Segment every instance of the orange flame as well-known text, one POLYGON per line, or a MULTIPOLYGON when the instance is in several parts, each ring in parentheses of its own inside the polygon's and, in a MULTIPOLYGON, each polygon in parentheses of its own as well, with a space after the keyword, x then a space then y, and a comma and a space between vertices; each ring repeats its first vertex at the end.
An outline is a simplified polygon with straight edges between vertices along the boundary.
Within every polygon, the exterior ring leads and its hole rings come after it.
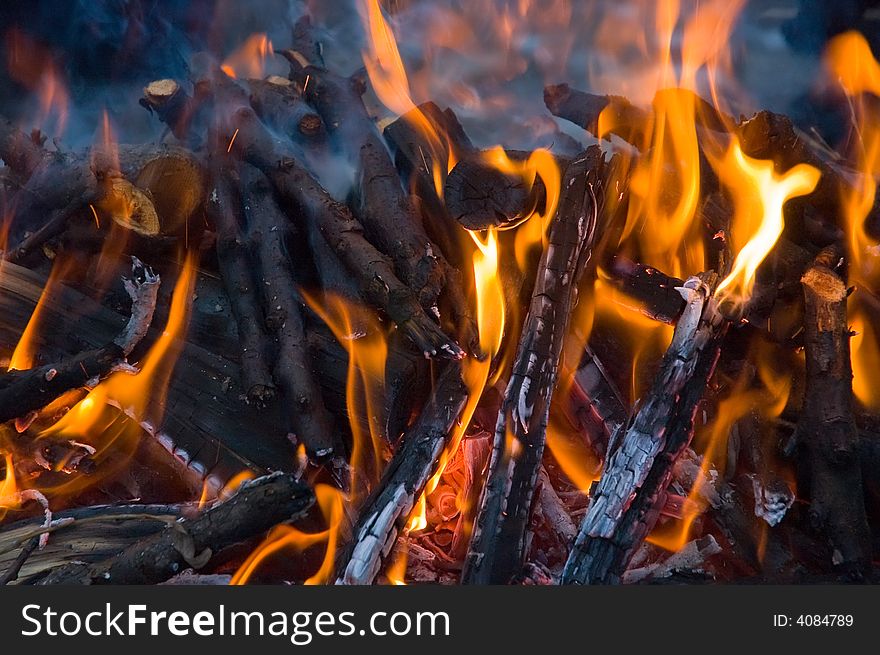
POLYGON ((328 528, 316 533, 306 533, 292 526, 280 525, 274 528, 263 543, 251 554, 236 572, 230 581, 230 585, 245 585, 260 565, 269 557, 285 549, 291 549, 299 553, 319 544, 326 544, 324 557, 320 568, 304 582, 307 586, 327 583, 332 575, 339 528, 343 518, 343 496, 340 491, 326 484, 317 484, 315 490, 318 506, 328 528))
POLYGON ((10 359, 9 370, 24 370, 29 369, 33 366, 37 348, 37 341, 47 301, 55 291, 55 286, 59 284, 59 280, 63 280, 70 269, 71 260, 56 259, 53 265, 52 270, 25 329, 22 334, 10 359))
POLYGON ((733 251, 737 253, 731 272, 717 287, 718 300, 730 299, 738 303, 745 302, 750 297, 757 269, 776 243, 782 232, 784 225, 783 207, 789 199, 812 193, 819 180, 820 174, 817 169, 806 164, 798 164, 782 174, 775 172, 773 161, 752 159, 744 154, 738 141, 734 139, 722 160, 713 162, 721 183, 729 188, 734 201, 735 212, 731 228, 733 251))
POLYGON ((398 552, 394 560, 389 565, 386 570, 386 578, 391 585, 402 586, 406 586, 405 577, 408 560, 408 542, 404 541, 398 548, 398 552))
POLYGON ((429 145, 432 162, 432 176, 437 196, 442 199, 445 179, 456 163, 456 156, 445 135, 438 132, 432 123, 416 105, 412 98, 407 75, 393 31, 385 19, 378 0, 363 0, 363 14, 368 37, 367 42, 368 48, 363 54, 364 63, 374 91, 381 102, 392 112, 400 116, 405 115, 415 129, 422 133, 429 145))
POLYGON ((234 78, 262 78, 265 74, 266 59, 275 52, 271 41, 265 33, 256 33, 251 36, 222 62, 221 69, 228 76, 234 78))
POLYGON ((70 98, 62 75, 51 53, 30 37, 17 29, 13 28, 6 33, 8 69, 11 77, 36 95, 39 107, 35 125, 56 137, 63 136, 68 121, 70 98))
POLYGON ((546 444, 553 457, 565 475, 574 485, 578 490, 585 494, 589 492, 592 485, 600 476, 600 464, 591 450, 581 439, 571 438, 568 433, 575 432, 568 426, 563 427, 562 420, 551 415, 546 434, 546 444))
POLYGON ((15 474, 13 458, 10 453, 4 453, 5 465, 5 473, 4 478, 0 487, 0 521, 4 518, 8 510, 17 508, 20 504, 20 499, 15 474))
POLYGON ((880 173, 880 116, 874 104, 868 102, 865 94, 880 95, 880 63, 873 55, 866 39, 858 32, 848 32, 831 39, 825 54, 825 62, 831 74, 837 79, 852 102, 856 121, 855 158, 858 174, 850 187, 843 190, 842 202, 846 221, 849 268, 850 277, 857 287, 848 302, 849 317, 855 334, 851 342, 854 393, 860 402, 870 408, 880 408, 880 377, 880 336, 875 329, 877 314, 872 301, 880 278, 880 244, 866 232, 865 222, 875 203, 877 187, 877 177, 880 173))
POLYGON ((383 425, 383 397, 387 351, 386 335, 375 314, 365 308, 356 306, 338 295, 327 293, 320 299, 303 292, 304 299, 332 331, 337 340, 348 353, 348 365, 346 385, 346 407, 353 438, 352 452, 350 461, 352 489, 357 489, 355 478, 369 470, 368 482, 376 482, 382 469, 382 445, 385 440, 383 425), (372 453, 372 468, 365 467, 365 458, 368 447, 372 453), (367 434, 363 428, 363 422, 368 425, 367 434))
MULTIPOLYGON (((115 372, 102 381, 55 423, 39 433, 41 438, 58 438, 86 443, 97 449, 93 457, 103 477, 119 469, 133 452, 142 433, 141 425, 154 430, 160 425, 163 416, 166 394, 177 359, 183 347, 182 339, 188 323, 196 274, 196 256, 192 254, 186 258, 173 292, 168 319, 165 329, 146 355, 138 372, 134 376, 124 371, 115 372), (119 422, 119 409, 132 419, 119 422)), ((87 478, 78 477, 46 491, 55 494, 71 493, 79 489, 84 482, 94 483, 96 476, 92 475, 87 478)))
MULTIPOLYGON (((684 26, 679 75, 672 49, 673 35, 681 14, 678 0, 662 0, 655 5, 653 29, 643 42, 658 42, 652 57, 658 63, 654 83, 655 93, 648 122, 642 135, 643 143, 637 144, 645 155, 637 161, 630 183, 630 202, 622 240, 632 239, 639 252, 637 259, 677 277, 685 277, 704 269, 704 255, 697 212, 700 196, 700 146, 697 129, 698 112, 702 109, 697 97, 699 72, 706 71, 716 107, 718 100, 714 85, 717 69, 726 56, 726 46, 731 30, 744 2, 716 0, 704 4, 684 26)), ((599 133, 604 136, 615 129, 617 120, 615 106, 609 105, 599 117, 599 133)))

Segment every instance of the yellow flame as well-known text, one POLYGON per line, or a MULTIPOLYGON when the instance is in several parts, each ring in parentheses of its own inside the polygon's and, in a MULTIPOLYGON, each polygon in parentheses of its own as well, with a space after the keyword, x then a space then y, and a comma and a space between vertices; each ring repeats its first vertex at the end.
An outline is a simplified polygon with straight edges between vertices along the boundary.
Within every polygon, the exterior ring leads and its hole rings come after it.
POLYGON ((424 491, 417 502, 406 528, 406 532, 417 532, 423 530, 427 525, 427 507, 426 494, 424 491))
POLYGON ((798 164, 782 174, 775 172, 773 161, 752 159, 744 154, 738 141, 734 139, 723 158, 712 162, 721 182, 729 189, 735 205, 735 212, 731 228, 733 251, 737 253, 731 272, 718 286, 717 295, 721 300, 730 299, 737 303, 745 302, 750 297, 757 269, 776 243, 783 230, 784 224, 783 208, 787 200, 812 193, 820 178, 819 170, 806 164, 798 164))
POLYGON ((572 428, 563 425, 561 420, 552 415, 546 431, 546 445, 565 475, 575 486, 578 490, 585 494, 589 492, 593 482, 599 479, 600 473, 600 465, 591 449, 579 438, 572 438, 565 433, 574 432, 572 428))
POLYGON ((851 346, 853 378, 853 393, 860 402, 867 407, 874 408, 880 407, 880 386, 878 378, 880 374, 880 347, 878 347, 878 334, 870 318, 870 314, 856 309, 851 318, 851 326, 854 334, 850 342, 851 346))
POLYGON ((408 542, 404 541, 400 547, 398 554, 386 570, 386 577, 389 583, 396 586, 406 586, 405 577, 408 559, 408 542))
POLYGON ((305 581, 306 585, 326 584, 332 576, 339 529, 343 515, 343 496, 340 491, 326 484, 316 484, 315 491, 318 505, 327 528, 315 533, 306 533, 292 526, 282 525, 276 526, 258 548, 253 551, 233 576, 230 585, 244 585, 267 558, 281 551, 289 549, 299 552, 320 544, 325 544, 325 552, 320 568, 305 581))
POLYGON ((546 246, 547 229, 557 210, 561 186, 561 172, 555 158, 550 151, 542 148, 534 150, 525 161, 517 161, 510 158, 502 147, 496 146, 485 151, 482 156, 486 162, 505 174, 520 177, 529 189, 540 178, 546 190, 547 197, 543 211, 538 212, 536 207, 516 225, 515 254, 518 265, 521 271, 527 270, 529 253, 532 247, 539 244, 546 246))

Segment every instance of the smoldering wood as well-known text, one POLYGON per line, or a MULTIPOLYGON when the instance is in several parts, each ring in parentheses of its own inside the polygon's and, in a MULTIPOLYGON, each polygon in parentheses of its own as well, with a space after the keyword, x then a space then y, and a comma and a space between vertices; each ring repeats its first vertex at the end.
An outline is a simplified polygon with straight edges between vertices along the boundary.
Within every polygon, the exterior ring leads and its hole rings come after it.
POLYGON ((278 524, 295 521, 305 516, 315 500, 313 490, 290 474, 276 473, 243 483, 236 493, 227 500, 210 508, 198 517, 176 521, 158 533, 134 543, 115 556, 93 564, 68 564, 53 570, 39 581, 39 585, 66 584, 154 584, 168 579, 185 568, 201 569, 209 563, 213 555, 232 545, 259 536, 278 524))
POLYGON ((461 379, 461 367, 457 362, 448 363, 437 381, 430 399, 424 406, 417 420, 405 433, 398 448, 387 466, 377 487, 364 502, 358 513, 358 519, 353 529, 351 542, 345 547, 337 561, 337 584, 372 584, 386 562, 414 507, 434 472, 452 429, 467 399, 467 390, 461 379))
POLYGON ((131 315, 125 326, 113 340, 100 347, 54 363, 25 370, 9 370, 0 376, 0 423, 27 415, 43 407, 69 390, 85 386, 91 380, 106 376, 131 353, 148 331, 156 305, 159 277, 137 259, 133 257, 132 278, 126 281, 126 287, 132 299, 131 315))
POLYGON ((275 336, 276 342, 273 375, 282 392, 285 403, 284 413, 289 422, 291 434, 305 446, 311 457, 326 458, 341 445, 341 439, 332 419, 325 407, 318 385, 313 375, 305 329, 301 297, 291 269, 287 244, 296 236, 291 222, 282 212, 275 201, 270 183, 260 171, 246 165, 242 172, 243 201, 249 241, 257 262, 259 287, 262 294, 266 324, 275 336))
POLYGON ((247 82, 250 93, 250 103, 262 120, 270 127, 281 132, 296 142, 305 142, 310 148, 327 140, 327 129, 322 119, 295 88, 294 83, 290 80, 276 76, 271 76, 265 80, 252 79, 247 82))
POLYGON ((246 242, 240 183, 237 172, 228 166, 217 165, 213 167, 213 189, 206 207, 207 213, 217 232, 216 251, 219 271, 237 328, 240 352, 242 386, 247 400, 262 406, 270 402, 275 396, 275 385, 268 363, 271 355, 269 338, 262 320, 262 308, 258 301, 259 294, 249 246, 246 242))
POLYGON ((852 409, 852 372, 846 308, 846 285, 835 271, 839 258, 838 251, 830 248, 823 251, 802 278, 805 302, 804 326, 806 369, 806 387, 801 415, 797 430, 798 441, 806 453, 810 474, 810 518, 812 523, 829 541, 834 551, 832 564, 845 574, 859 577, 864 576, 871 566, 871 537, 865 510, 857 434, 852 409))
POLYGON ((519 573, 525 558, 526 535, 533 497, 541 464, 550 404, 557 380, 560 354, 577 294, 578 284, 591 256, 597 222, 604 203, 606 167, 601 149, 594 146, 575 158, 563 177, 559 209, 549 232, 548 243, 540 262, 530 305, 497 422, 489 470, 462 575, 462 582, 470 584, 506 583, 519 573))
POLYGON ((611 276, 609 282, 626 295, 634 299, 637 308, 648 317, 663 323, 671 324, 675 322, 685 308, 685 303, 677 289, 682 286, 683 280, 670 276, 655 268, 634 262, 620 255, 612 257, 608 271, 611 276))
POLYGON ((694 416, 718 357, 720 345, 728 325, 719 313, 713 293, 718 277, 711 273, 687 280, 682 291, 686 306, 676 325, 672 341, 661 363, 661 367, 647 395, 638 402, 631 419, 607 460, 601 479, 591 495, 590 504, 563 571, 562 581, 566 584, 618 583, 630 558, 655 524, 664 505, 666 489, 671 479, 675 460, 688 445, 692 437, 694 416))

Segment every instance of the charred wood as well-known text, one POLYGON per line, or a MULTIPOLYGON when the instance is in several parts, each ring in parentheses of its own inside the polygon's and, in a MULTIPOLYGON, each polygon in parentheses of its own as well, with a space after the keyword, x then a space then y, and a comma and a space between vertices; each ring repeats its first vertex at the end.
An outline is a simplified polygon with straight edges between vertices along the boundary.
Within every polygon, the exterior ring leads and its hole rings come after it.
POLYGON ((84 386, 91 380, 106 376, 129 355, 134 348, 146 334, 152 320, 160 278, 137 259, 133 259, 132 278, 124 282, 132 300, 132 306, 130 318, 123 329, 114 340, 101 347, 52 364, 22 371, 11 370, 0 376, 0 422, 26 416, 48 404, 66 391, 84 386))
POLYGON ((195 518, 176 521, 160 532, 135 543, 113 557, 93 564, 72 563, 53 570, 40 580, 37 584, 150 584, 165 581, 185 568, 201 569, 208 564, 213 556, 225 548, 260 535, 278 524, 297 520, 305 515, 314 502, 314 494, 310 488, 289 474, 276 473, 243 483, 235 495, 195 518))
POLYGON ((461 580, 470 584, 507 583, 519 573, 525 559, 526 533, 542 459, 550 404, 558 375, 559 361, 572 310, 576 302, 578 283, 590 259, 597 222, 604 203, 606 167, 601 149, 593 146, 574 160, 565 173, 558 213, 550 228, 549 241, 539 265, 534 290, 496 426, 489 471, 461 580))
POLYGON ((674 463, 692 439, 694 416, 718 357, 721 341, 728 325, 719 313, 713 294, 717 276, 712 273, 686 281, 681 292, 686 299, 686 306, 677 323, 673 338, 648 395, 639 402, 629 423, 623 430, 607 460, 563 572, 563 582, 567 584, 619 583, 628 562, 656 522, 665 503, 666 489, 672 477, 674 463))
POLYGON ((451 362, 440 376, 430 399, 413 425, 404 435, 400 446, 387 466, 375 491, 367 498, 359 512, 359 517, 352 531, 352 541, 345 549, 339 560, 337 584, 371 584, 388 558, 414 507, 434 472, 450 433, 467 399, 467 390, 461 379, 461 366, 451 362))

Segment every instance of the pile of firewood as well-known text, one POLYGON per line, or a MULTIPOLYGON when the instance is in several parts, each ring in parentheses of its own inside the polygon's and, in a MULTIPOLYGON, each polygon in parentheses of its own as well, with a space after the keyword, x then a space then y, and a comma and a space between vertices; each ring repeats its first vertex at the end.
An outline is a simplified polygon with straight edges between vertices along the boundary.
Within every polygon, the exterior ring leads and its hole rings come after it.
MULTIPOLYGON (((737 138, 748 156, 773 160, 780 171, 805 162, 822 172, 814 194, 786 205, 784 234, 762 266, 748 306, 732 308, 716 299, 716 286, 731 270, 730 231, 734 204, 707 165, 701 183, 700 222, 706 252, 705 271, 684 281, 630 260, 617 250, 627 210, 629 176, 641 152, 622 157, 603 142, 556 161, 563 173, 559 201, 540 254, 534 253, 527 271, 502 270, 508 304, 528 307, 522 324, 508 326, 506 337, 519 343, 502 376, 507 388, 485 393, 480 412, 491 417, 462 444, 460 482, 472 505, 441 512, 448 534, 442 543, 406 532, 410 516, 425 491, 468 397, 460 369, 463 357, 482 358, 471 300, 468 230, 516 226, 547 203, 548 188, 498 171, 473 144, 452 111, 427 102, 414 110, 442 138, 443 153, 407 114, 380 130, 362 102, 365 80, 328 71, 307 18, 296 24, 293 47, 280 53, 290 62, 290 78, 232 79, 208 56, 193 57, 189 78, 149 83, 140 102, 171 131, 160 145, 95 147, 84 153, 60 153, 40 138, 0 121, 0 155, 5 163, 4 190, 14 201, 16 241, 4 253, 9 266, 39 266, 48 253, 104 247, 123 230, 128 238, 117 254, 136 253, 146 261, 176 261, 182 248, 202 253, 204 270, 220 279, 234 321, 240 380, 232 381, 249 412, 273 417, 257 439, 302 444, 312 477, 332 480, 356 500, 347 508, 333 579, 342 584, 373 584, 407 542, 413 567, 428 567, 427 578, 477 584, 508 582, 586 584, 649 580, 680 574, 726 580, 760 576, 772 565, 780 580, 832 572, 860 580, 869 575, 873 549, 868 517, 876 501, 876 421, 852 401, 842 196, 854 173, 794 129, 787 117, 767 112, 737 122, 697 98, 699 139, 737 138), (350 488, 345 464, 352 450, 345 404, 347 350, 330 337, 309 295, 313 288, 376 311, 389 335, 382 428, 388 458, 369 491, 350 488), (594 283, 601 269, 608 283, 657 322, 675 325, 672 340, 643 396, 630 404, 619 391, 631 367, 615 362, 615 335, 597 325, 576 367, 565 367, 563 352, 575 332, 574 307, 594 301, 594 283), (785 372, 798 380, 782 414, 770 420, 753 411, 732 427, 722 475, 693 452, 691 440, 728 394, 763 389, 753 359, 758 344, 780 356, 804 351, 805 367, 785 372), (600 478, 585 498, 544 450, 550 420, 567 421, 567 432, 604 464, 600 478), (645 540, 696 498, 704 505, 700 536, 671 556, 645 540), (439 198, 433 176, 440 158, 456 160, 439 198), (796 471, 796 491, 781 469, 796 471)), ((265 474, 205 511, 181 504, 75 509, 1 529, 3 582, 144 583, 164 582, 185 569, 227 572, 271 526, 293 521, 315 522, 314 497, 292 447, 271 450, 264 465, 247 460, 231 435, 215 434, 243 468, 265 474), (108 531, 125 519, 138 526, 127 541, 118 534, 78 562, 52 553, 52 540, 89 521, 102 521, 108 531), (54 532, 43 562, 33 553, 54 532)), ((27 436, 27 417, 63 394, 119 368, 147 334, 156 306, 157 276, 136 258, 132 274, 130 321, 108 345, 0 378, 0 416, 27 436)), ((614 136, 640 148, 653 116, 621 98, 590 95, 559 85, 544 90, 550 112, 595 134, 601 111, 614 111, 614 136)), ((181 461, 209 477, 204 458, 166 429, 153 431, 181 461)), ((208 409, 192 400, 186 417, 208 409)))

